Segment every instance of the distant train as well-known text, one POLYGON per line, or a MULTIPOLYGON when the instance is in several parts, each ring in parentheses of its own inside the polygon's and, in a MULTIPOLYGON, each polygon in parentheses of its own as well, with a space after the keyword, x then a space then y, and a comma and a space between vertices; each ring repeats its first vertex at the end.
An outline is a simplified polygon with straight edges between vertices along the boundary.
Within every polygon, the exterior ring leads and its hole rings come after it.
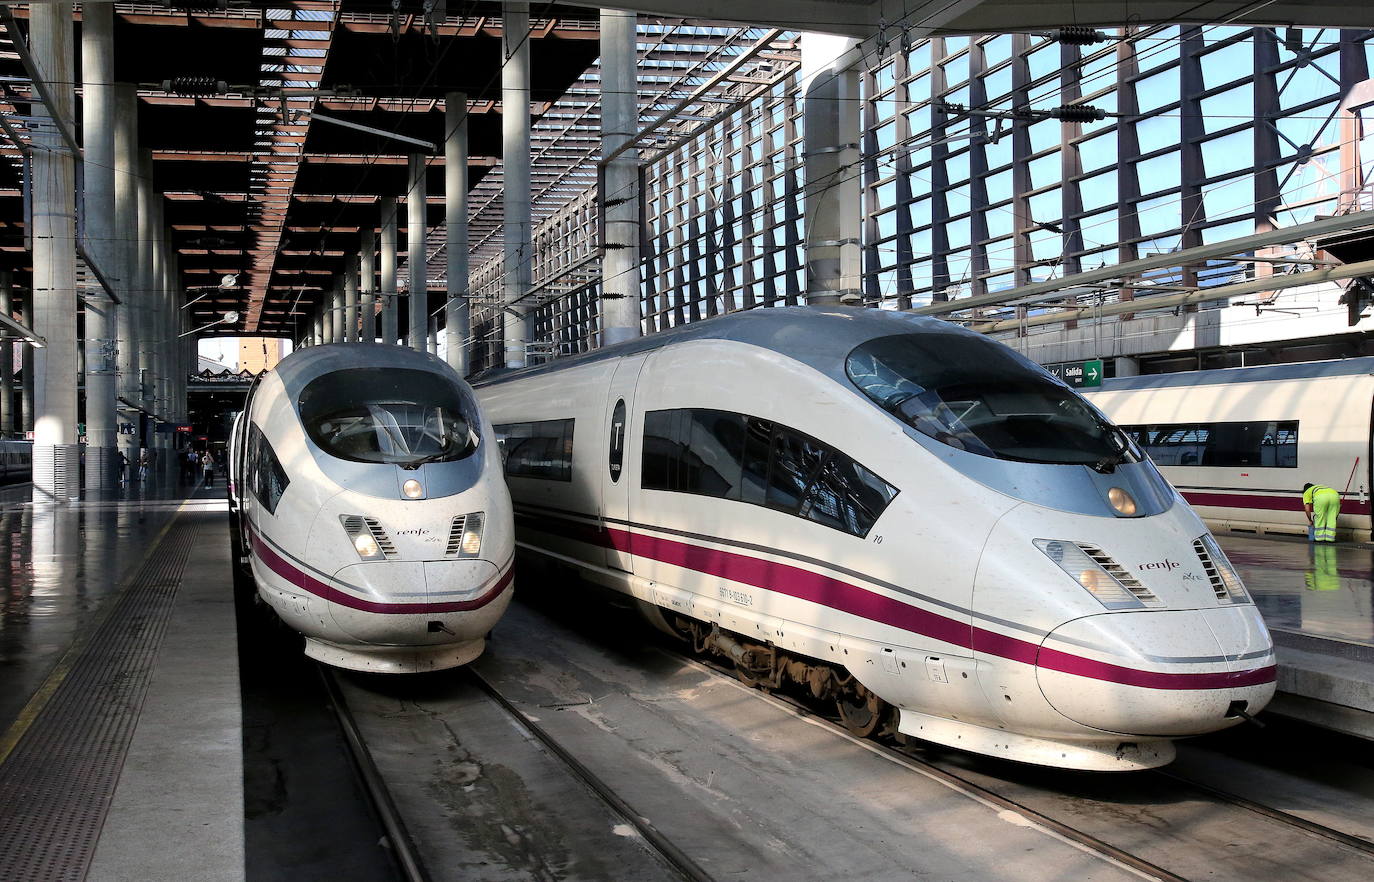
POLYGON ((544 366, 496 375, 474 384, 502 444, 521 547, 575 568, 588 580, 631 595, 654 625, 733 660, 743 680, 773 686, 789 682, 835 704, 843 724, 860 735, 884 731, 1025 762, 1082 769, 1131 769, 1162 765, 1174 756, 1172 739, 1222 729, 1263 708, 1274 692, 1276 669, 1270 636, 1239 578, 1207 529, 1127 435, 1062 383, 1009 348, 949 323, 874 309, 778 308, 722 316, 544 366))
POLYGON ((32 472, 33 445, 30 441, 0 440, 0 483, 11 483, 31 480, 32 472))
POLYGON ((1300 497, 1305 482, 1324 484, 1344 493, 1338 528, 1339 539, 1371 539, 1370 489, 1374 474, 1371 425, 1374 418, 1374 356, 1344 360, 1114 378, 1086 397, 1126 431, 1211 526, 1231 531, 1306 534, 1307 523, 1300 497))
POLYGON ((482 654, 487 636, 508 605, 512 591, 514 545, 510 497, 501 475, 501 460, 490 425, 482 418, 471 389, 448 365, 431 355, 396 346, 341 344, 310 347, 293 353, 256 381, 232 432, 229 493, 242 548, 247 554, 259 594, 287 624, 306 635, 306 654, 333 666, 379 672, 418 672, 464 665, 482 654))

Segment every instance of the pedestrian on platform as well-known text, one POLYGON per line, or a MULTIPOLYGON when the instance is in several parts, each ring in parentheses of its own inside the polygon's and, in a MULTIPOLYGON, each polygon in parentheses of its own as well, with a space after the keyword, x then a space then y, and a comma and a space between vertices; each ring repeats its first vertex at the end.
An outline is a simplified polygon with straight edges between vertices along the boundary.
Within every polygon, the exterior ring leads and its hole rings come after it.
POLYGON ((117 455, 120 486, 127 486, 129 465, 129 460, 125 453, 121 450, 117 450, 117 455))
POLYGON ((201 461, 206 487, 213 487, 214 468, 215 466, 214 460, 209 451, 206 451, 201 457, 201 461))
POLYGON ((1312 528, 1310 536, 1313 541, 1335 543, 1336 526, 1340 508, 1341 497, 1339 492, 1324 485, 1308 483, 1303 488, 1302 501, 1309 524, 1312 528))

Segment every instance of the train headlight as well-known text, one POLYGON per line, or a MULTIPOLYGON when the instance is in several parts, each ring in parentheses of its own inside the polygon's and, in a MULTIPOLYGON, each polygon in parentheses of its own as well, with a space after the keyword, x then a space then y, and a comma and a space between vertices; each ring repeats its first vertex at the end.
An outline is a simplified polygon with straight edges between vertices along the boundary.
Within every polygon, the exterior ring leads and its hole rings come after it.
POLYGON ((424 497, 424 489, 418 480, 412 478, 406 480, 402 486, 402 490, 405 496, 410 499, 420 499, 424 497))
POLYGON ((1099 550, 1068 541, 1037 539, 1033 543, 1062 570, 1108 609, 1126 609, 1143 608, 1142 599, 1154 600, 1153 596, 1141 586, 1117 564, 1099 550))
POLYGON ((1120 515, 1128 517, 1136 515, 1137 511, 1137 505, 1131 494, 1121 487, 1111 487, 1107 494, 1109 503, 1120 515))
POLYGON ((365 561, 386 559, 386 550, 392 548, 384 533, 380 533, 382 541, 378 540, 378 534, 381 529, 375 522, 369 523, 369 519, 359 515, 340 515, 340 522, 354 549, 361 559, 365 561), (384 548, 383 541, 387 542, 384 548))

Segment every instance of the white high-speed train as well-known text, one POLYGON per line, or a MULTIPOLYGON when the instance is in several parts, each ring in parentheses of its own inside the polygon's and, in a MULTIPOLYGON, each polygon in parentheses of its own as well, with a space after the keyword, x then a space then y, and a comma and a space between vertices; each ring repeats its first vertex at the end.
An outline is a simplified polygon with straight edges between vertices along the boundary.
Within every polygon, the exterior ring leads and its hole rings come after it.
POLYGON ((306 636, 306 654, 330 665, 365 671, 412 672, 445 669, 470 662, 483 652, 486 636, 506 609, 512 592, 514 545, 510 496, 502 479, 500 455, 489 423, 482 417, 470 387, 448 365, 433 356, 401 347, 366 344, 312 346, 293 353, 255 383, 231 435, 230 500, 259 594, 287 624, 306 636))
POLYGON ((1274 691, 1275 661, 1269 633, 1235 572, 1203 524, 1127 437, 1067 387, 1008 348, 945 322, 877 310, 792 308, 737 313, 474 384, 503 447, 520 546, 579 569, 587 579, 631 595, 654 624, 732 658, 746 681, 805 684, 819 698, 834 698, 844 724, 863 735, 889 724, 906 736, 1022 761, 1082 769, 1130 769, 1163 765, 1175 755, 1171 739, 1222 729, 1263 708, 1274 691))
POLYGON ((1247 532, 1306 534, 1307 522, 1300 497, 1304 483, 1321 483, 1344 493, 1338 525, 1339 538, 1371 539, 1370 485, 1373 478, 1371 418, 1374 414, 1374 357, 1343 360, 1114 378, 1086 396, 1131 436, 1213 528, 1247 532))

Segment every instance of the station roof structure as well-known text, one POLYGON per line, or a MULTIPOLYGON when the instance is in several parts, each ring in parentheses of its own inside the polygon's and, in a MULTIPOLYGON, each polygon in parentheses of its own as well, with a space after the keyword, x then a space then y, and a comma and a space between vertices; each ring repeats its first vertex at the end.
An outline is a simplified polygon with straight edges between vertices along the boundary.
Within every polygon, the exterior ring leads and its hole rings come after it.
MULTIPOLYGON (((447 92, 466 92, 469 112, 470 239, 474 266, 501 248, 501 2, 403 0, 164 0, 116 4, 115 79, 138 85, 140 146, 152 150, 155 187, 163 192, 195 325, 206 325, 230 309, 244 317, 207 333, 293 336, 331 281, 358 252, 360 230, 378 224, 380 198, 405 194, 409 143, 339 125, 338 120, 437 145, 428 162, 428 255, 436 259, 443 253, 443 122, 447 92)), ((801 29, 874 37, 890 27, 943 31, 1009 30, 1071 21, 1084 25, 1134 19, 1374 24, 1374 12, 1359 4, 1080 1, 1070 5, 1019 1, 764 0, 744 6, 715 0, 639 0, 609 4, 664 18, 640 18, 640 122, 674 116, 659 135, 677 138, 796 70, 801 29), (750 24, 724 23, 746 14, 750 24)), ((599 12, 595 4, 530 4, 533 220, 537 223, 594 185, 599 146, 599 12)), ((0 8, 0 111, 8 129, 0 135, 0 266, 25 287, 32 267, 24 238, 23 156, 34 89, 13 43, 27 34, 25 4, 6 4, 0 8)), ((427 272, 433 313, 445 287, 441 259, 427 272)))

